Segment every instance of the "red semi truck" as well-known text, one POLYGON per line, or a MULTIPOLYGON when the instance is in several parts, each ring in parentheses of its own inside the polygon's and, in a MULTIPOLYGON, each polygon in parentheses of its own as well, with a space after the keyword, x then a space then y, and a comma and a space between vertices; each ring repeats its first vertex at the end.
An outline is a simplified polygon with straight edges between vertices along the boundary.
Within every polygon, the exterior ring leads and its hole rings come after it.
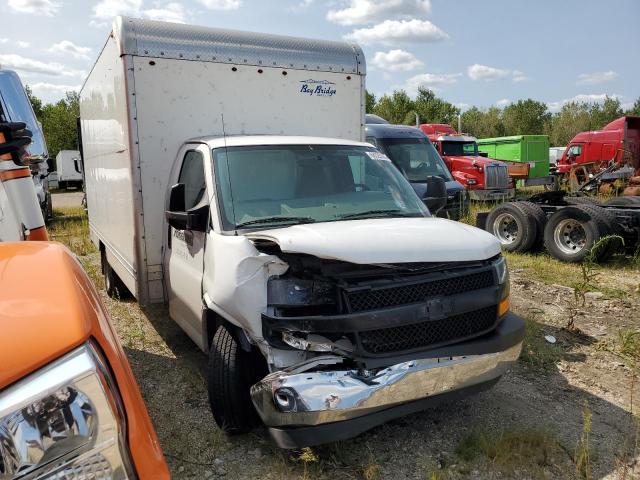
POLYGON ((479 155, 475 137, 460 134, 453 128, 446 124, 422 124, 419 128, 425 133, 436 147, 455 179, 459 182, 469 191, 469 195, 472 200, 498 200, 511 199, 516 195, 513 181, 510 177, 508 167, 504 162, 490 159, 479 155))
POLYGON ((609 162, 613 160, 619 164, 637 165, 640 157, 640 117, 630 116, 623 116, 606 125, 602 130, 596 131, 580 132, 570 141, 557 165, 557 172, 565 175, 574 165, 589 164, 597 169, 602 169, 609 162))

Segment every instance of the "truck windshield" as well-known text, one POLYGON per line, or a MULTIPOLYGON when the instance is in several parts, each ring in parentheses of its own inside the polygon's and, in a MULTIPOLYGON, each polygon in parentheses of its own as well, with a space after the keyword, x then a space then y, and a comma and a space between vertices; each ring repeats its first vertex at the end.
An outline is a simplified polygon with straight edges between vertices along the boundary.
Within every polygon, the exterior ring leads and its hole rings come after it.
POLYGON ((442 154, 448 156, 478 156, 477 144, 474 142, 466 142, 446 141, 442 141, 442 154))
POLYGON ((429 212, 406 180, 386 157, 373 148, 367 147, 320 145, 278 145, 219 148, 212 151, 218 192, 218 200, 224 230, 242 228, 269 228, 302 223, 336 221, 346 219, 414 216, 419 217, 429 216, 429 212))
POLYGON ((393 162, 408 179, 413 182, 425 182, 429 176, 438 176, 442 178, 446 181, 453 181, 453 177, 442 160, 435 148, 428 139, 418 138, 384 138, 377 141, 382 145, 390 157, 393 162))

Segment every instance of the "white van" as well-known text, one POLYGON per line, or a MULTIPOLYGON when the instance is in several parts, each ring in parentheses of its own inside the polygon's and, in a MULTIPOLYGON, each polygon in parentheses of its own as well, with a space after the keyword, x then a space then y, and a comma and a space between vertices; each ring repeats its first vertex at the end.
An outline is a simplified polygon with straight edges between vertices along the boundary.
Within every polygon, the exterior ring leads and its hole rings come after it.
POLYGON ((280 446, 291 448, 348 438, 399 415, 492 386, 519 355, 525 323, 509 311, 508 271, 497 240, 483 230, 431 216, 421 200, 386 156, 364 141, 365 60, 358 45, 132 19, 119 17, 81 92, 80 109, 89 221, 92 239, 100 249, 108 292, 113 295, 133 294, 140 303, 168 302, 171 316, 209 357, 209 394, 214 420, 228 433, 246 432, 262 420, 280 446))

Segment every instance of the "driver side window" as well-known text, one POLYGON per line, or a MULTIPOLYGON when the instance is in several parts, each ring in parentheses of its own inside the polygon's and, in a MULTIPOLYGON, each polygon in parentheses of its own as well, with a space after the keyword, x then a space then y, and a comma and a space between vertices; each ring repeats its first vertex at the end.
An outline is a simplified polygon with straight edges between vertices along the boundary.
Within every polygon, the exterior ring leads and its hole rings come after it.
POLYGON ((568 152, 568 156, 580 156, 582 152, 582 146, 580 145, 575 145, 571 146, 568 152))
POLYGON ((204 161, 202 153, 198 151, 192 150, 186 153, 184 158, 179 177, 178 182, 185 185, 185 204, 186 210, 191 209, 200 202, 206 189, 204 173, 204 161))

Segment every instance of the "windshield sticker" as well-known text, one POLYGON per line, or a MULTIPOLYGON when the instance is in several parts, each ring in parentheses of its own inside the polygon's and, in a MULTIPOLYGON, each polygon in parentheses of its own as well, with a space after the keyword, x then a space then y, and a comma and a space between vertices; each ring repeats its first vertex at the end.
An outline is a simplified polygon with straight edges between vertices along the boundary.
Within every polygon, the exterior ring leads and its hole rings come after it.
POLYGON ((384 154, 378 151, 367 151, 366 153, 371 159, 376 160, 390 161, 390 159, 384 154))
POLYGON ((303 84, 300 89, 300 93, 304 93, 313 96, 318 96, 331 97, 337 93, 337 91, 335 87, 335 83, 327 80, 319 80, 310 79, 299 82, 303 84))

